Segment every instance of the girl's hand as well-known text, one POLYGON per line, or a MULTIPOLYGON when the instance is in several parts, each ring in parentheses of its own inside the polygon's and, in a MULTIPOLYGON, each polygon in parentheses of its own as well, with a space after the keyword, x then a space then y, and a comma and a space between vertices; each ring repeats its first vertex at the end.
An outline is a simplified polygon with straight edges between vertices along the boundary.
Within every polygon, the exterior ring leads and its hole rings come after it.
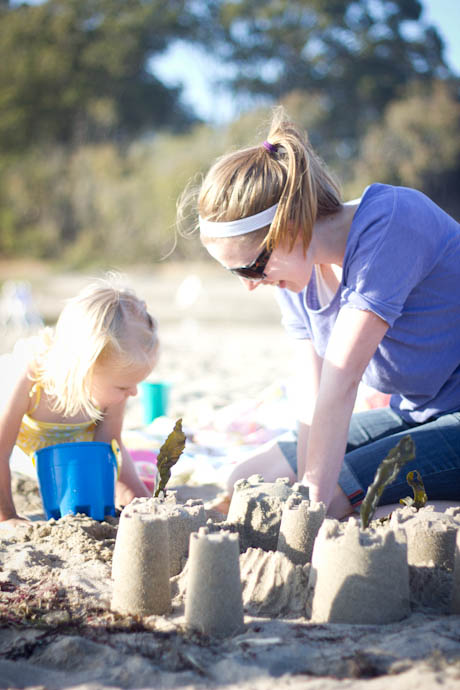
POLYGON ((29 519, 22 516, 17 515, 15 516, 0 522, 0 530, 2 529, 15 528, 13 529, 27 527, 31 525, 31 521, 29 519))
POLYGON ((130 503, 136 496, 136 492, 134 491, 123 483, 117 480, 115 495, 115 506, 119 509, 121 509, 130 503))

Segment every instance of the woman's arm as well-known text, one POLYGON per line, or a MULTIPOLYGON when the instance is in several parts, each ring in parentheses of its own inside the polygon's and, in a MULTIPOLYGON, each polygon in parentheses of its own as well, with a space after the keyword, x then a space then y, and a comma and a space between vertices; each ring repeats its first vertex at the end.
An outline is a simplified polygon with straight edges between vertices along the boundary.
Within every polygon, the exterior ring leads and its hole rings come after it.
POLYGON ((9 464, 9 459, 15 445, 22 419, 28 409, 30 400, 29 395, 32 386, 32 382, 27 373, 27 371, 20 375, 8 401, 4 406, 0 418, 0 522, 7 521, 12 523, 17 521, 24 522, 26 518, 22 518, 17 514, 14 504, 11 488, 11 476, 9 464))
POLYGON ((351 308, 341 308, 328 344, 322 369, 319 390, 309 435, 309 440, 306 455, 306 469, 303 479, 310 488, 311 500, 322 501, 329 506, 335 491, 346 447, 349 425, 355 402, 357 390, 363 374, 378 345, 388 329, 388 324, 374 313, 351 308))
POLYGON ((320 382, 323 360, 315 351, 312 341, 308 339, 294 340, 294 353, 296 361, 295 373, 296 371, 295 396, 294 404, 297 412, 298 428, 297 457, 297 474, 300 481, 305 473, 308 438, 316 403, 320 382))
POLYGON ((122 463, 120 475, 117 482, 116 489, 116 504, 118 508, 127 505, 134 497, 150 497, 151 494, 136 472, 133 461, 128 451, 122 442, 121 435, 123 420, 125 411, 126 401, 123 402, 110 408, 105 412, 103 420, 97 425, 94 440, 97 441, 111 443, 114 438, 118 441, 122 456, 122 463))

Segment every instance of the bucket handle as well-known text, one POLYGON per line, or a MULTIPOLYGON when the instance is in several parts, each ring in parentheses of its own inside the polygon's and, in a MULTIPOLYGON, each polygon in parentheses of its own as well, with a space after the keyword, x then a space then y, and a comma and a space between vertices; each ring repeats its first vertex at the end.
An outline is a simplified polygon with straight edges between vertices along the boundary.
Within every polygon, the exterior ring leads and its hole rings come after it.
POLYGON ((111 442, 111 447, 114 454, 117 466, 117 479, 119 479, 122 463, 122 455, 117 439, 113 438, 111 442))

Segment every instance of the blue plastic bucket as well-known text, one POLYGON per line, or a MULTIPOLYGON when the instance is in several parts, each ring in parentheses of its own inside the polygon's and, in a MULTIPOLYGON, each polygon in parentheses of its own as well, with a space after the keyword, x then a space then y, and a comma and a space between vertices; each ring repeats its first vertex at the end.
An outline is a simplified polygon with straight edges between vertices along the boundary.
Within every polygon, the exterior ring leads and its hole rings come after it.
POLYGON ((109 443, 99 442, 77 442, 59 444, 42 448, 33 454, 35 461, 42 500, 47 519, 53 518, 57 519, 69 513, 84 513, 97 520, 103 520, 106 515, 115 515, 114 495, 118 468, 118 456, 116 442, 109 443))

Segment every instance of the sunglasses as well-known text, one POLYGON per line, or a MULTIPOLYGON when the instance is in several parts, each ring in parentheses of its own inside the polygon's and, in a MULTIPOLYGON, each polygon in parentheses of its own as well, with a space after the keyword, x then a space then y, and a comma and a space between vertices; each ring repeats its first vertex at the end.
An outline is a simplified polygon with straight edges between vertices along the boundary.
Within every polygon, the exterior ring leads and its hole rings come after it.
POLYGON ((264 279, 267 277, 265 272, 264 272, 273 250, 265 248, 252 263, 245 266, 232 268, 228 269, 231 273, 240 277, 250 280, 255 280, 259 281, 264 279))

